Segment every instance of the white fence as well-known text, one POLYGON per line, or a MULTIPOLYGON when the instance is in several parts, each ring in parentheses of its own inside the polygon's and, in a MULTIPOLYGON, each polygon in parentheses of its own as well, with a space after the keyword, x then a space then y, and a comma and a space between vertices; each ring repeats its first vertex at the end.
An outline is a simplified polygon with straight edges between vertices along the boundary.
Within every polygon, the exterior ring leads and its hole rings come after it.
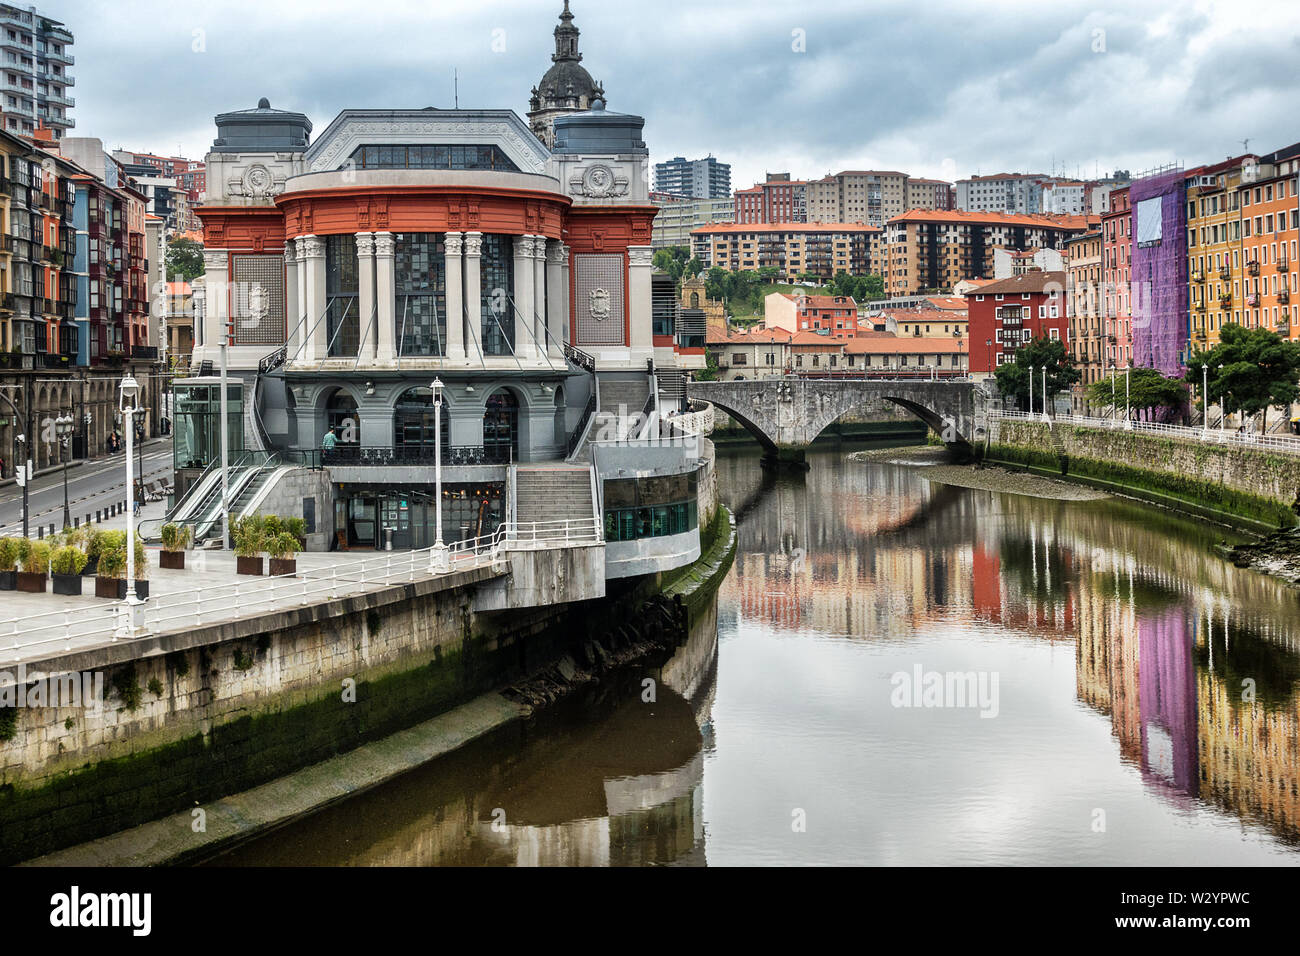
POLYGON ((598 544, 603 540, 599 523, 593 518, 531 523, 510 530, 503 526, 493 534, 448 545, 444 553, 433 547, 405 552, 387 552, 374 557, 341 561, 327 567, 281 576, 234 576, 227 582, 152 596, 140 606, 141 627, 132 632, 126 602, 115 601, 98 606, 84 606, 0 619, 0 662, 15 662, 57 651, 86 647, 185 628, 198 627, 379 590, 394 585, 426 580, 445 574, 501 563, 509 551, 550 549, 598 544))
POLYGON ((1194 427, 1120 419, 1107 419, 1073 415, 1057 415, 1046 417, 1041 413, 991 410, 988 415, 990 421, 997 419, 1025 420, 1039 422, 1046 420, 1057 425, 1074 425, 1111 430, 1125 430, 1163 435, 1201 443, 1266 448, 1300 456, 1300 437, 1210 428, 1194 427))

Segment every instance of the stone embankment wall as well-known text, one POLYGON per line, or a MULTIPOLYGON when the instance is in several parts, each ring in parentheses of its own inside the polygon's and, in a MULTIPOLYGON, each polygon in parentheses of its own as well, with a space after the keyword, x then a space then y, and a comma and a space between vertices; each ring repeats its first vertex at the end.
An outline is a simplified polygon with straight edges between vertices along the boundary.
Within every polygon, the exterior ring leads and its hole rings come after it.
POLYGON ((1102 484, 1110 484, 1172 507, 1229 521, 1237 518, 1268 526, 1292 526, 1298 522, 1292 507, 1300 498, 1300 456, 1248 445, 1208 442, 1132 430, 1084 427, 1070 424, 1051 425, 1023 420, 995 419, 991 424, 987 459, 1039 468, 1102 484))

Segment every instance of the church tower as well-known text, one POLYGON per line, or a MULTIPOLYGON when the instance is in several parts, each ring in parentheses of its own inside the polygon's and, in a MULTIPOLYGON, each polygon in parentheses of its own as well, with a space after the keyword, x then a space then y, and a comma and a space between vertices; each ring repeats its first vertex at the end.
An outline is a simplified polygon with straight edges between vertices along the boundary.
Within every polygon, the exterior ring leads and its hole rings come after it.
POLYGON ((589 110, 595 100, 604 100, 603 84, 595 82, 581 63, 582 55, 579 51, 579 30, 573 23, 574 18, 569 8, 569 1, 565 1, 559 24, 554 30, 555 52, 552 56, 553 63, 537 86, 532 89, 528 114, 530 127, 539 140, 550 149, 554 143, 554 120, 558 115, 589 110))

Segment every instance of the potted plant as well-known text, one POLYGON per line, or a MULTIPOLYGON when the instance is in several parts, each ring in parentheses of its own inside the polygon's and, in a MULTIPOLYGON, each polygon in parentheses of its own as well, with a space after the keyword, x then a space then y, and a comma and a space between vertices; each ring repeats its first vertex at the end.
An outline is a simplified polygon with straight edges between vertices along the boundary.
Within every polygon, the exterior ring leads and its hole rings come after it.
POLYGON ((174 569, 185 569, 185 552, 192 540, 192 528, 188 525, 173 523, 166 523, 161 529, 160 533, 163 549, 160 553, 159 562, 161 568, 174 569))
POLYGON ((306 549, 306 523, 304 518, 300 517, 285 517, 283 521, 285 531, 294 536, 298 541, 300 551, 306 549))
POLYGON ((125 596, 125 583, 123 579, 126 561, 125 531, 96 531, 99 548, 95 585, 95 593, 97 597, 120 599, 125 596))
MULTIPOLYGON (((149 597, 149 585, 148 574, 149 568, 146 551, 143 540, 137 533, 134 540, 135 561, 134 559, 135 589, 138 598, 144 599, 149 597)), ((123 582, 123 596, 125 596, 125 582, 123 582)))
POLYGON ((292 576, 296 574, 296 560, 295 556, 301 549, 298 537, 287 531, 283 531, 274 537, 267 540, 265 549, 270 553, 269 571, 272 576, 292 576))
POLYGON ((84 551, 74 544, 65 544, 54 551, 50 560, 54 594, 82 595, 82 578, 81 573, 87 560, 84 551))
POLYGON ((17 587, 16 576, 20 550, 19 539, 11 537, 0 538, 0 590, 14 591, 17 587))
POLYGON ((265 549, 265 521, 261 516, 253 515, 239 519, 233 529, 234 547, 237 558, 237 574, 260 575, 264 574, 264 562, 261 554, 265 549))
POLYGON ((17 575, 17 590, 34 593, 45 593, 48 576, 51 550, 49 543, 43 540, 32 541, 24 539, 27 547, 20 546, 21 560, 21 569, 17 575))
POLYGON ((97 574, 98 562, 104 546, 105 535, 109 533, 101 529, 87 529, 84 533, 84 549, 87 557, 87 561, 82 572, 85 576, 93 576, 97 574))

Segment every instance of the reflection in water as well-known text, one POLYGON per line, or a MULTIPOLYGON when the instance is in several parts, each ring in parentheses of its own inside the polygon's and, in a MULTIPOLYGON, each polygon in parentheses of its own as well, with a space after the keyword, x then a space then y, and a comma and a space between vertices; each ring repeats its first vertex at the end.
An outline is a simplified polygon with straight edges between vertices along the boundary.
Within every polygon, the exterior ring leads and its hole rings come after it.
POLYGON ((807 475, 767 478, 747 450, 725 451, 718 461, 719 488, 738 517, 739 552, 715 604, 695 621, 693 639, 659 673, 658 701, 643 705, 638 674, 229 854, 216 862, 241 863, 728 864, 743 863, 1020 864, 1300 863, 1300 601, 1289 586, 1220 560, 1212 548, 1225 532, 1123 500, 1061 502, 939 485, 915 470, 883 462, 849 462, 838 452, 815 452, 807 475), (1000 698, 995 720, 970 709, 895 707, 891 701, 891 674, 927 671, 996 673, 1000 698), (801 812, 806 831, 790 826, 801 812))

